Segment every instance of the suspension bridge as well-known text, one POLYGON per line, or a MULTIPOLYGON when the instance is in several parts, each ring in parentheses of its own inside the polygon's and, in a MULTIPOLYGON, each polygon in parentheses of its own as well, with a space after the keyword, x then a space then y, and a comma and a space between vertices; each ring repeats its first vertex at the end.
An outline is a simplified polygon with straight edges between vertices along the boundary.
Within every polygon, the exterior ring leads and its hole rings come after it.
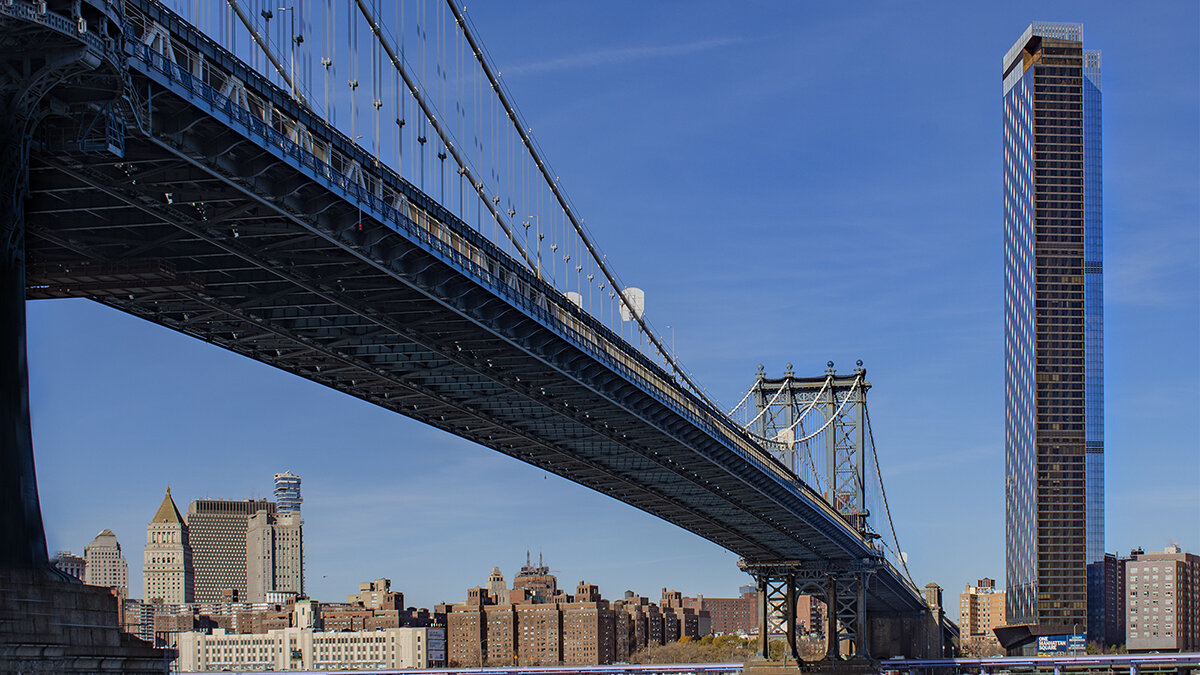
POLYGON ((888 509, 867 413, 865 368, 840 376, 830 362, 824 376, 768 378, 761 368, 741 402, 725 411, 680 364, 649 321, 640 291, 621 282, 566 194, 462 9, 451 3, 301 0, 286 8, 260 0, 161 3, 154 0, 0 0, 2 145, 4 290, 0 311, 4 420, 0 567, 44 567, 46 552, 34 477, 24 345, 25 299, 84 297, 233 351, 471 440, 621 500, 734 551, 759 584, 761 636, 777 630, 795 640, 795 595, 815 594, 829 605, 829 657, 941 656, 952 626, 934 614, 907 573, 888 509))

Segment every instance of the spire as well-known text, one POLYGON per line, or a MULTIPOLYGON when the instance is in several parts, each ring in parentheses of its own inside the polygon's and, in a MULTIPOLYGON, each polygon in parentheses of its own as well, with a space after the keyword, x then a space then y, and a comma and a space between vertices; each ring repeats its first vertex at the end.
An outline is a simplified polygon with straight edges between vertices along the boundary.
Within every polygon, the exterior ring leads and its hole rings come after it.
POLYGON ((183 520, 171 496, 170 488, 167 487, 165 496, 156 513, 150 522, 154 523, 182 523, 183 520))

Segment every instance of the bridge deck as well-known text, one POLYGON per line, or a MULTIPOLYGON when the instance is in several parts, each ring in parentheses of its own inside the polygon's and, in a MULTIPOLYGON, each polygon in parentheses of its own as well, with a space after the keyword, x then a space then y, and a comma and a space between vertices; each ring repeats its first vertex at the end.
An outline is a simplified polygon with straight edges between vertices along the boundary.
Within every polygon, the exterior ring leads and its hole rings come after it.
MULTIPOLYGON (((165 9, 141 0, 128 3, 201 55, 213 73, 233 74, 272 109, 259 115, 221 95, 212 81, 133 41, 123 157, 78 151, 54 143, 74 132, 63 120, 47 119, 42 146, 31 159, 32 196, 26 208, 30 298, 86 297, 401 413, 600 491, 696 533, 750 560, 801 560, 816 568, 874 557, 870 545, 822 500, 718 413, 674 383, 670 376, 429 198, 381 166, 345 138, 165 9), (300 121, 315 143, 296 143, 270 118, 300 121), (330 147, 351 164, 333 168, 330 147)), ((866 595, 872 611, 916 611, 924 606, 917 591, 884 561, 866 595)))

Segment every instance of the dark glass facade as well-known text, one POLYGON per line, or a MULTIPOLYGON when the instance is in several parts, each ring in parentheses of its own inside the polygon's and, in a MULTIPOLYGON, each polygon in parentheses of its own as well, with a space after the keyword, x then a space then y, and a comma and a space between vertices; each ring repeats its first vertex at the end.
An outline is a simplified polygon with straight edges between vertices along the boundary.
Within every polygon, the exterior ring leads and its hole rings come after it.
POLYGON ((1111 646, 1124 643, 1124 606, 1122 602, 1121 577, 1118 570, 1122 563, 1114 554, 1104 554, 1101 560, 1090 562, 1087 567, 1088 593, 1088 618, 1087 635, 1090 642, 1111 646))
POLYGON ((1005 57, 1004 68, 1005 386, 1007 624, 1051 623, 1087 625, 1087 563, 1104 558, 1101 206, 1099 54, 1082 48, 1082 27, 1076 24, 1032 24, 1005 57))

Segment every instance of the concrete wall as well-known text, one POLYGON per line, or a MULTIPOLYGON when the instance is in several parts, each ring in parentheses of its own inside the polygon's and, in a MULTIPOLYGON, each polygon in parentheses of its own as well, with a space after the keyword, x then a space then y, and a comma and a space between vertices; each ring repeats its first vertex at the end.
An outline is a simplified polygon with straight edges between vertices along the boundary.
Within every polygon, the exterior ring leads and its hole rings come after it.
POLYGON ((0 568, 0 672, 17 672, 29 675, 57 673, 125 673, 131 675, 166 674, 168 665, 163 652, 119 629, 116 597, 108 589, 70 583, 51 578, 49 571, 0 568))

